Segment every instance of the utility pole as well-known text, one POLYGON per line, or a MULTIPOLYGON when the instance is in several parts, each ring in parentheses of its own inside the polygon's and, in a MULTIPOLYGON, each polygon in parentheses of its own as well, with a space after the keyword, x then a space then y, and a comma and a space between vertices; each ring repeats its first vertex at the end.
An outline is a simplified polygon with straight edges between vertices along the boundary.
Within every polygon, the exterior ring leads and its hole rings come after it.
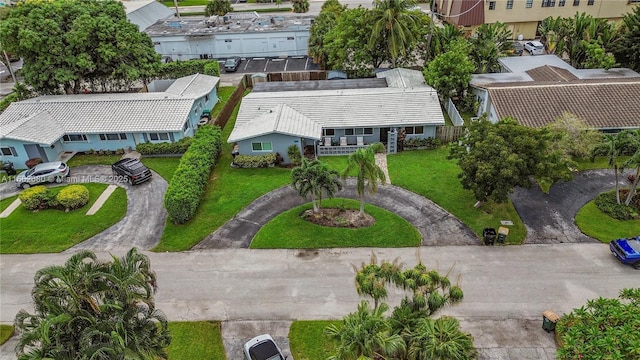
POLYGON ((11 76, 14 83, 17 83, 15 75, 9 58, 5 50, 4 49, 3 50, 0 42, 0 44, 0 49, 2 49, 2 52, 4 56, 8 70, 9 70, 11 76))
POLYGON ((176 13, 177 18, 180 19, 180 15, 178 7, 178 0, 174 0, 174 5, 176 13))
POLYGON ((436 0, 431 0, 431 10, 429 15, 430 17, 430 29, 428 37, 427 47, 426 60, 430 60, 430 54, 431 50, 430 48, 433 35, 434 27, 434 16, 436 13, 435 9, 436 7, 436 0))

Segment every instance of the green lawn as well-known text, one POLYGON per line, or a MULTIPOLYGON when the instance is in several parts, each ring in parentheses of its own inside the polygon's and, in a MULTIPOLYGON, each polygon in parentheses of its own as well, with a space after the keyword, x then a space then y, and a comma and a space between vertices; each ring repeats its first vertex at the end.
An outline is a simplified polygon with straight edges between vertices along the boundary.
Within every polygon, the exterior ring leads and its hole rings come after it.
POLYGON ((0 345, 3 344, 13 335, 14 331, 14 327, 9 325, 0 325, 0 345))
MULTIPOLYGON (((608 163, 608 157, 596 157, 592 163, 589 159, 577 159, 576 161, 578 165, 578 170, 582 171, 586 170, 601 169, 606 169, 611 168, 608 163)), ((630 156, 621 156, 617 158, 617 162, 620 164, 624 163, 630 156)))
POLYGON ((329 356, 334 355, 335 341, 329 339, 324 336, 324 329, 331 324, 339 325, 342 321, 338 320, 334 321, 300 321, 298 320, 293 322, 290 328, 289 337, 290 347, 293 358, 297 360, 326 360, 329 356))
MULTIPOLYGON (((178 6, 182 7, 189 6, 206 6, 208 1, 209 0, 182 0, 178 1, 178 6)), ((174 1, 161 1, 162 4, 170 8, 174 8, 176 6, 175 5, 174 1)))
POLYGON ((212 118, 216 118, 230 97, 235 90, 235 87, 231 86, 227 86, 225 87, 220 87, 217 94, 219 99, 217 103, 215 105, 211 113, 212 118))
POLYGON ((169 328, 172 340, 171 344, 168 348, 169 359, 208 360, 214 359, 219 360, 227 359, 224 349, 221 336, 221 326, 220 322, 214 321, 201 321, 197 322, 169 322, 169 328))
POLYGON ((472 229, 481 238, 483 228, 497 228, 501 226, 500 221, 505 220, 512 221, 514 225, 509 226, 510 232, 506 243, 517 244, 522 243, 526 235, 526 229, 511 202, 500 204, 489 202, 477 209, 473 207, 476 201, 471 191, 464 190, 457 177, 460 169, 454 161, 445 159, 449 152, 448 148, 443 147, 433 150, 423 150, 405 151, 387 157, 390 176, 392 184, 399 186, 428 198, 454 215, 472 229))
MULTIPOLYGON (((127 208, 127 200, 125 190, 121 188, 116 189, 103 206, 97 213, 91 216, 84 215, 107 186, 106 184, 88 183, 83 185, 89 189, 90 195, 89 203, 82 208, 67 212, 51 209, 34 212, 27 210, 22 206, 18 207, 9 217, 0 220, 0 226, 2 233, 0 240, 0 254, 60 252, 103 231, 123 218, 127 208)), ((0 201, 0 211, 9 206, 18 196, 14 196, 0 201)), ((56 192, 64 187, 56 187, 51 189, 56 192)))
POLYGON ((615 239, 640 235, 640 220, 629 220, 623 221, 612 218, 600 211, 595 204, 594 201, 590 201, 581 208, 576 216, 575 220, 578 227, 583 233, 600 241, 606 243, 615 239))
POLYGON ((142 163, 149 168, 157 173, 162 177, 169 183, 180 161, 180 157, 143 157, 141 160, 142 163))
MULTIPOLYGON (((167 221, 160 244, 153 251, 182 251, 187 250, 228 221, 242 209, 259 197, 273 190, 290 182, 290 170, 281 168, 252 168, 246 169, 230 168, 232 145, 225 142, 216 166, 212 172, 206 189, 194 218, 186 224, 176 225, 167 221)), ((227 139, 235 123, 237 112, 239 107, 237 106, 225 127, 223 134, 223 139, 227 139)))
POLYGON ((87 165, 110 165, 121 159, 122 155, 98 155, 94 154, 90 155, 86 154, 75 154, 66 164, 70 167, 75 167, 87 165))
MULTIPOLYGON (((303 211, 312 208, 311 204, 309 203, 282 213, 260 229, 253 240, 250 247, 254 249, 275 248, 323 248, 346 247, 402 247, 419 246, 421 241, 421 235, 413 226, 401 217, 376 206, 365 204, 365 212, 376 219, 375 225, 365 228, 351 229, 320 226, 303 220, 300 215, 303 211)), ((323 208, 339 207, 359 209, 359 200, 340 199, 328 199, 323 201, 323 208)))

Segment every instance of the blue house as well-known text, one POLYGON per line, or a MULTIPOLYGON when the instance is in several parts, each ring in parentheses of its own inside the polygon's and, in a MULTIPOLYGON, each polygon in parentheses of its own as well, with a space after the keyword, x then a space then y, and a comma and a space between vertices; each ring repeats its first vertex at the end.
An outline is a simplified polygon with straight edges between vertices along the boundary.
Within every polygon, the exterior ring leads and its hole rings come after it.
POLYGON ((403 132, 407 139, 436 137, 436 126, 446 124, 436 91, 426 85, 421 72, 407 69, 393 69, 378 74, 376 79, 330 80, 256 83, 253 92, 243 98, 233 131, 228 139, 228 143, 237 143, 240 155, 258 155, 268 153, 279 153, 286 163, 291 162, 286 153, 289 146, 296 145, 303 154, 311 156, 336 155, 346 155, 375 142, 384 142, 389 153, 396 152, 399 133, 403 132))
POLYGON ((218 99, 216 93, 219 77, 198 74, 176 79, 164 92, 91 94, 71 95, 47 95, 13 103, 0 115, 0 152, 2 161, 12 161, 19 169, 29 158, 40 158, 44 161, 55 161, 62 153, 95 150, 115 150, 128 148, 135 149, 137 144, 151 142, 173 142, 194 134, 203 111, 213 108, 218 99))

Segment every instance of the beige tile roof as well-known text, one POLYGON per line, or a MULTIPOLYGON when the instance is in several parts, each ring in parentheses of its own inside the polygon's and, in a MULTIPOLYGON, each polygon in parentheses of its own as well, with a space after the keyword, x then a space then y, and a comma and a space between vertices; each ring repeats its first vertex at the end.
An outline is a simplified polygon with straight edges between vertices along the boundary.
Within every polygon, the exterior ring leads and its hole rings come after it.
POLYGON ((504 84, 484 87, 489 91, 490 98, 499 118, 510 116, 516 118, 521 124, 532 127, 541 127, 555 120, 564 112, 570 112, 584 119, 589 126, 600 129, 615 128, 640 128, 640 79, 634 79, 583 80, 555 83, 549 82, 510 84, 504 84))

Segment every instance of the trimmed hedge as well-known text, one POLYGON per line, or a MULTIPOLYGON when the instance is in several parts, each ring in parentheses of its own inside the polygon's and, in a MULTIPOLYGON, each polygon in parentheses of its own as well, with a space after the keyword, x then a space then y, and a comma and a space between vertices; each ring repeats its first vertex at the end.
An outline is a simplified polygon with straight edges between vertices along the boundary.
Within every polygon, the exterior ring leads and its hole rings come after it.
POLYGON ((136 151, 143 155, 170 154, 182 154, 186 152, 191 144, 193 139, 192 137, 185 137, 176 142, 170 143, 151 143, 149 142, 141 144, 136 145, 136 151))
POLYGON ((404 149, 422 148, 433 149, 438 148, 442 144, 441 140, 437 138, 433 138, 429 137, 430 138, 412 138, 404 140, 404 149))
POLYGON ((190 220, 194 215, 206 186, 211 171, 215 163, 222 146, 222 133, 220 128, 216 126, 205 125, 199 128, 187 152, 183 155, 165 194, 164 204, 170 220, 176 224, 182 224, 190 220))
POLYGON ((23 190, 18 196, 24 207, 28 210, 32 210, 45 209, 49 207, 51 202, 52 202, 53 198, 49 189, 42 185, 36 186, 23 190))
POLYGON ((89 191, 86 186, 80 185, 71 185, 64 188, 57 194, 55 199, 58 205, 67 210, 75 209, 80 208, 87 204, 89 200, 89 191))
POLYGON ((268 153, 270 154, 258 155, 253 156, 251 155, 237 155, 233 161, 233 164, 238 167, 246 168, 250 168, 265 167, 274 166, 277 162, 277 155, 274 153, 268 153))
POLYGON ((217 60, 191 60, 181 61, 180 60, 162 64, 156 77, 164 79, 174 79, 199 73, 214 76, 219 76, 220 72, 219 68, 219 64, 217 60), (211 64, 215 63, 215 65, 211 64))

